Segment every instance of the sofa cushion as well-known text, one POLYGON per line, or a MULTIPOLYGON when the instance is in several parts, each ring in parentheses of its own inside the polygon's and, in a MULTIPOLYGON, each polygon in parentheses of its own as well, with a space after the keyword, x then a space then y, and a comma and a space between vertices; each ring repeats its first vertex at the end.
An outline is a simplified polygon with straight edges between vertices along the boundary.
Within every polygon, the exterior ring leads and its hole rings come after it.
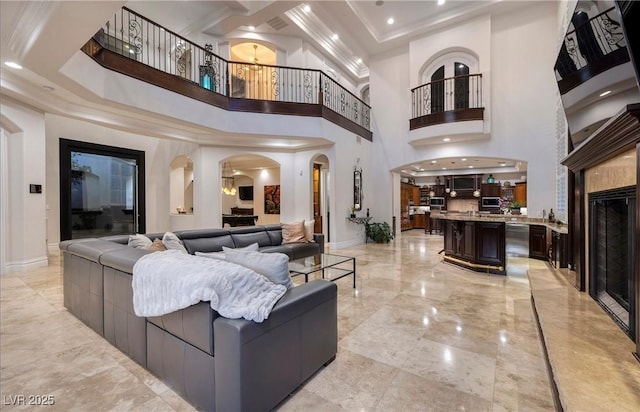
POLYGON ((241 248, 251 244, 256 243, 260 246, 267 246, 272 245, 271 239, 264 229, 265 228, 260 227, 259 226, 260 230, 254 231, 249 231, 246 229, 236 229, 238 230, 231 229, 230 231, 236 248, 241 248))
POLYGON ((267 225, 265 226, 266 232, 270 238, 271 242, 270 244, 274 246, 277 245, 281 245, 282 243, 282 228, 280 224, 275 224, 273 225, 267 225))
POLYGON ((318 244, 314 242, 308 243, 299 243, 283 245, 284 246, 291 246, 293 254, 292 260, 318 255, 322 253, 318 244))
POLYGON ((284 244, 298 242, 306 242, 306 236, 304 224, 304 220, 299 221, 288 223, 282 223, 282 243, 284 244))
POLYGON ((235 245, 228 229, 209 229, 207 230, 192 230, 175 232, 177 236, 181 239, 189 254, 193 254, 197 251, 206 253, 207 252, 214 252, 221 251, 223 246, 232 247, 236 246, 235 245))
POLYGON ((260 274, 268 278, 271 282, 284 285, 290 289, 293 285, 289 273, 288 265, 289 261, 289 257, 285 254, 281 253, 272 253, 250 252, 228 248, 224 248, 225 256, 227 261, 235 263, 251 269, 260 274))

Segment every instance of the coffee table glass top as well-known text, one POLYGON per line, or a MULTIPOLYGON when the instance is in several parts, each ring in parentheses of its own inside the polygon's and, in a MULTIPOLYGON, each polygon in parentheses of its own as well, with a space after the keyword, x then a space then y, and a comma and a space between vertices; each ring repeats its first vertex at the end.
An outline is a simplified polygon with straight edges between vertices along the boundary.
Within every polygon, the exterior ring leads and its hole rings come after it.
POLYGON ((292 276, 301 275, 305 275, 305 281, 308 281, 308 276, 313 273, 317 272, 321 272, 322 278, 333 281, 352 274, 354 275, 354 288, 355 286, 355 258, 353 257, 336 255, 324 253, 322 254, 295 260, 289 262, 289 270, 292 276))

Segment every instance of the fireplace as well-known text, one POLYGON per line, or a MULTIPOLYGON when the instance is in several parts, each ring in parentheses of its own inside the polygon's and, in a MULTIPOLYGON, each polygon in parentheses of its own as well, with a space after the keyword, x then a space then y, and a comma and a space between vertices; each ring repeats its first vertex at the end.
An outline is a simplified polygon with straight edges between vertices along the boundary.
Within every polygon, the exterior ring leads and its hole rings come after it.
POLYGON ((637 203, 635 186, 590 193, 589 198, 590 221, 589 230, 589 253, 591 257, 589 275, 589 293, 612 318, 631 339, 635 339, 636 332, 635 327, 635 283, 639 280, 635 279, 634 256, 637 252, 635 228, 636 211, 637 203))

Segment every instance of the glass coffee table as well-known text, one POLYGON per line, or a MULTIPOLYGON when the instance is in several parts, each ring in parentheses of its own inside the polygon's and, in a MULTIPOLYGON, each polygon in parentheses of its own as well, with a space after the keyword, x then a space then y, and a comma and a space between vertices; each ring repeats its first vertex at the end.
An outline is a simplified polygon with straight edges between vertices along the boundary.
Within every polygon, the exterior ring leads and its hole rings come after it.
POLYGON ((356 266, 355 257, 342 256, 324 253, 322 254, 295 260, 289 262, 289 271, 292 277, 301 275, 305 275, 305 282, 308 282, 309 275, 320 271, 323 279, 334 281, 349 275, 353 275, 353 288, 356 288, 356 266))

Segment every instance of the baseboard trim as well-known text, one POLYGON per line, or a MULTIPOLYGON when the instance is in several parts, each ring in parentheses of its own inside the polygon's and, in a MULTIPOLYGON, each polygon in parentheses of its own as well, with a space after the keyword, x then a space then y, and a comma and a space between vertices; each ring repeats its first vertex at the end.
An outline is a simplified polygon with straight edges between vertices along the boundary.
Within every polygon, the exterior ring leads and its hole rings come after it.
POLYGON ((353 239, 345 241, 339 242, 328 242, 327 245, 329 249, 342 249, 359 245, 365 243, 363 239, 357 238, 358 239, 353 239))
POLYGON ((7 262, 5 266, 6 273, 19 272, 23 272, 40 268, 47 267, 49 263, 48 256, 42 256, 44 257, 35 258, 19 262, 7 262))

